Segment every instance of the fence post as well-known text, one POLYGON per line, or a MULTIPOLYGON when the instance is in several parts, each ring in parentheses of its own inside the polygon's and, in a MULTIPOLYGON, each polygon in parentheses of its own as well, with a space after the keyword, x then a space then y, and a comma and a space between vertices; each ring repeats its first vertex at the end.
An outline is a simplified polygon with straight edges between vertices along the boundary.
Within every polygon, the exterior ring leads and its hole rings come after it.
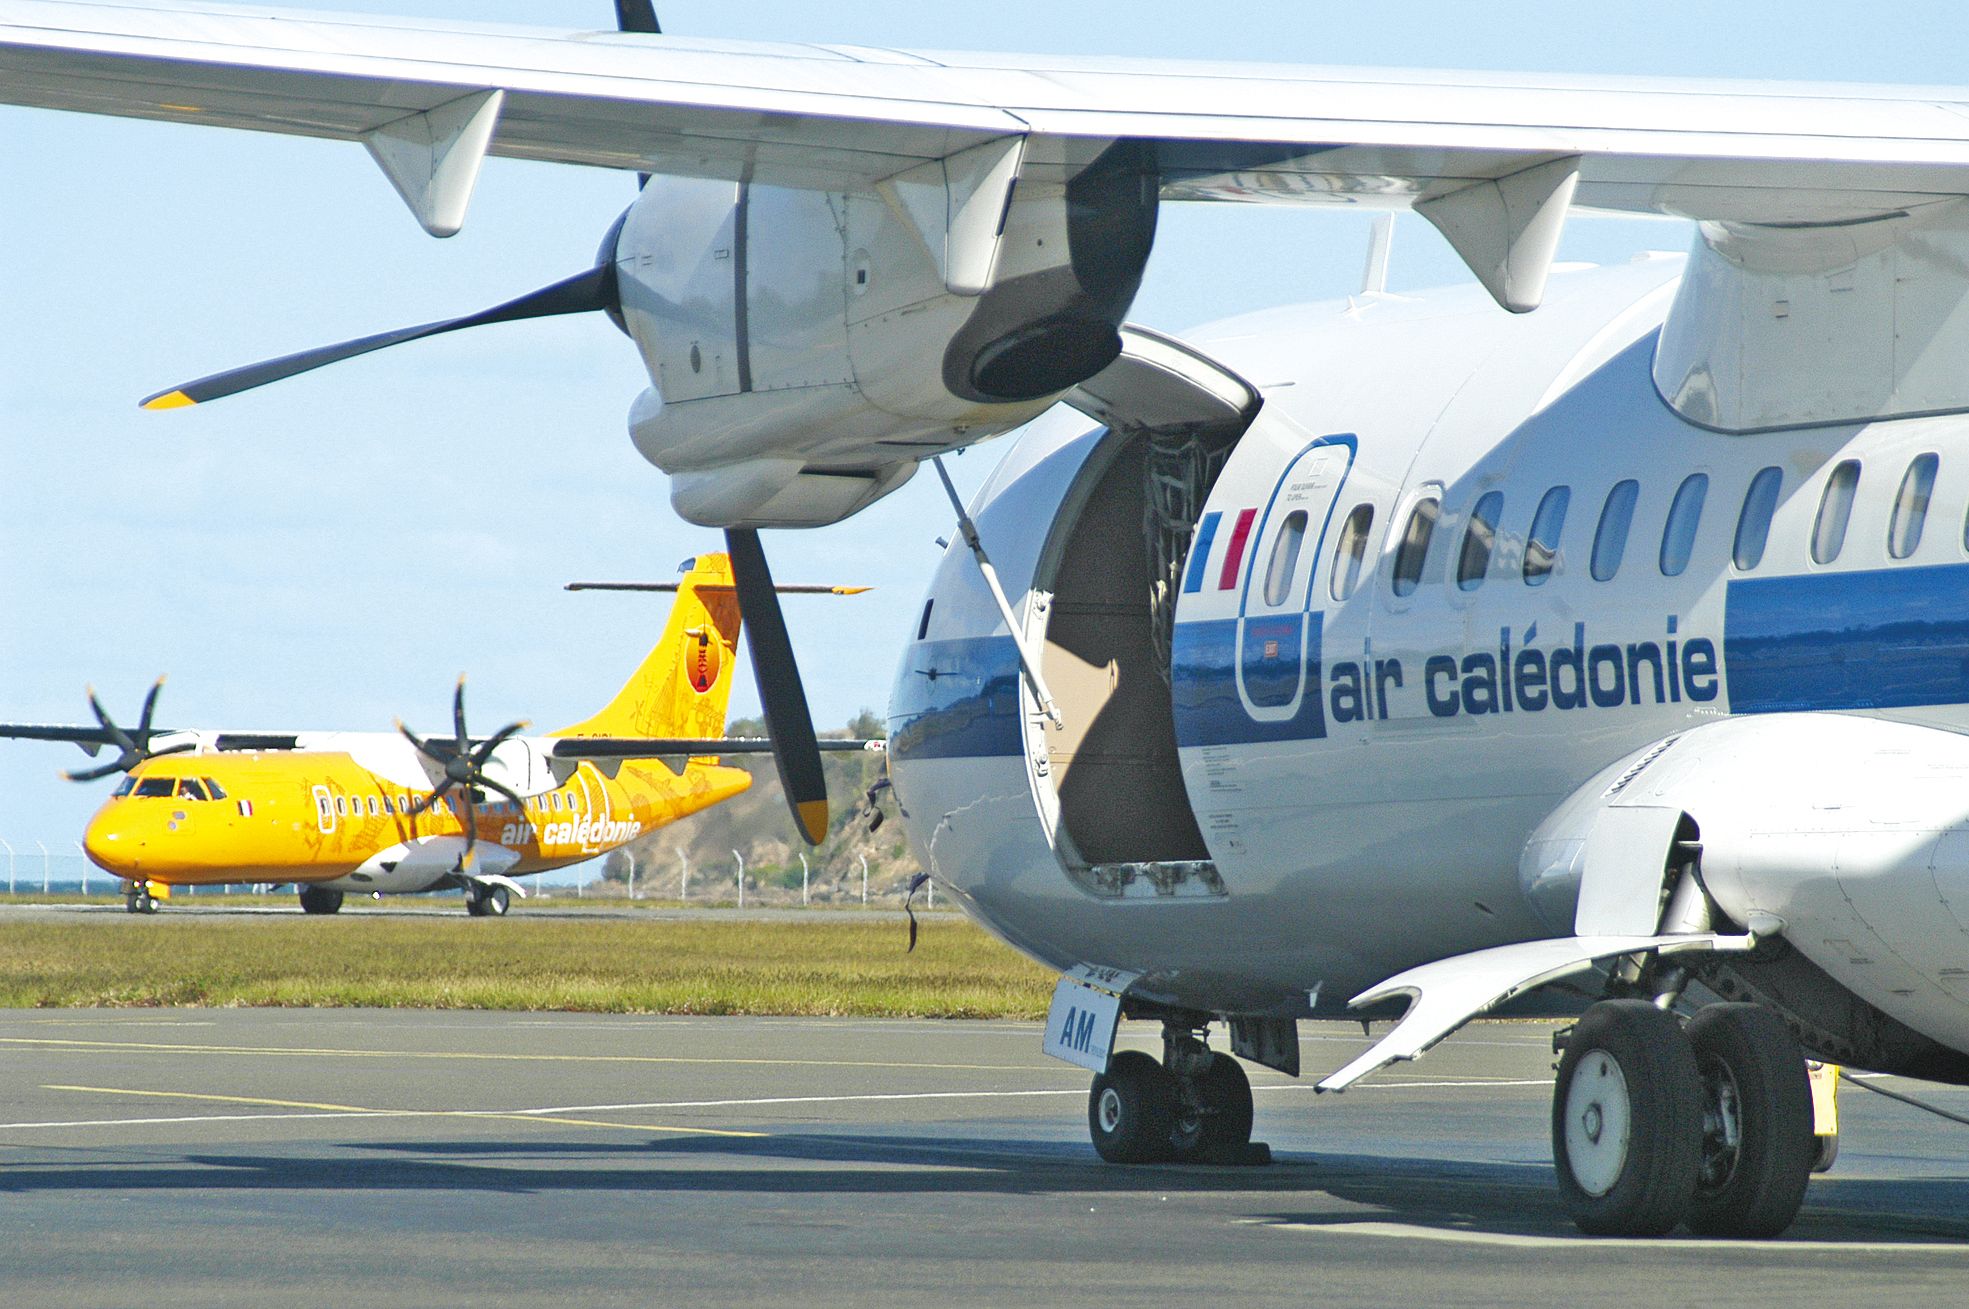
POLYGON ((625 849, 624 853, 629 865, 627 878, 628 886, 628 898, 633 902, 636 898, 636 888, 635 884, 636 870, 636 864, 634 854, 625 849))
POLYGON ((927 907, 934 908, 934 893, 935 885, 933 880, 926 883, 927 893, 927 907))
POLYGON ((809 868, 807 855, 803 852, 798 855, 802 864, 803 876, 803 907, 809 905, 809 868))
POLYGON ((0 840, 0 846, 6 850, 8 862, 8 892, 11 897, 15 894, 15 857, 13 847, 4 840, 0 840))
POLYGON ((44 895, 49 892, 49 880, 50 872, 49 853, 44 843, 37 840, 36 845, 40 849, 43 861, 43 885, 42 890, 44 895))
POLYGON ((81 884, 82 894, 86 897, 88 893, 88 874, 89 864, 83 844, 79 841, 74 843, 81 858, 81 884))
POLYGON ((745 902, 745 867, 742 855, 735 848, 732 852, 737 862, 737 907, 743 910, 745 902))
POLYGON ((867 903, 868 893, 868 867, 866 855, 864 854, 859 856, 862 874, 861 889, 861 901, 864 907, 867 903))
POLYGON ((687 902, 688 896, 689 876, 690 870, 687 852, 683 846, 678 845, 673 847, 679 856, 681 864, 680 889, 680 899, 687 902))

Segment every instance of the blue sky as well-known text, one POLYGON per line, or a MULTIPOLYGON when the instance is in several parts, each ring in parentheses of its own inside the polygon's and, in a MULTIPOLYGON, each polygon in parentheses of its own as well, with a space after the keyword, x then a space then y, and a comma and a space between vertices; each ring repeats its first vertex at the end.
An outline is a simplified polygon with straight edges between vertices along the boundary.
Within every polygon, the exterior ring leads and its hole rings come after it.
MULTIPOLYGON (((453 677, 467 670, 476 729, 524 716, 545 728, 585 716, 610 693, 655 637, 662 609, 638 597, 564 594, 571 579, 669 576, 678 560, 718 541, 670 514, 665 480, 629 447, 624 415, 644 380, 631 345, 600 317, 494 328, 415 345, 189 412, 140 414, 136 399, 177 381, 297 348, 482 307, 582 269, 635 184, 619 174, 491 160, 463 235, 442 243, 425 237, 358 146, 0 109, 0 718, 82 722, 86 681, 127 717, 154 676, 171 673, 160 716, 174 725, 386 729, 395 714, 430 729, 442 722, 453 677)), ((757 0, 748 4, 658 3, 667 30, 690 35, 954 49, 1018 49, 1276 61, 1945 84, 1961 80, 1969 13, 1954 5, 1426 3, 1227 5, 1002 1, 987 5, 757 0)), ((928 474, 847 525, 767 538, 779 577, 877 586, 862 599, 791 602, 789 618, 821 726, 885 705, 892 671, 950 518, 928 474)), ((1245 309, 1347 294, 1358 281, 1367 223, 1356 215, 1170 205, 1134 318, 1171 331, 1245 309)), ((107 789, 56 780, 82 757, 69 748, 0 743, 0 839, 67 844, 107 789)), ((592 28, 612 21, 608 0, 346 1, 331 8, 592 28)), ((1562 255, 1603 261, 1687 243, 1675 225, 1575 221, 1562 255)), ((1394 247, 1396 290, 1464 279, 1433 232, 1405 218, 1394 247)), ((956 461, 963 485, 980 482, 1002 442, 956 461)), ((746 673, 734 711, 755 708, 746 673)))

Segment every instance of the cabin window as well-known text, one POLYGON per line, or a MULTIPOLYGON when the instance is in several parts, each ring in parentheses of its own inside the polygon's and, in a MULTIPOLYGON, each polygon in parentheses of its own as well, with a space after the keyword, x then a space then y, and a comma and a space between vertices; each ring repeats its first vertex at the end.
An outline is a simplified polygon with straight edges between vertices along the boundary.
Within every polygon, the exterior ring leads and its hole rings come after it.
POLYGON ((1285 603, 1289 595, 1308 520, 1307 512, 1301 509, 1292 511, 1281 525, 1267 569, 1264 587, 1264 602, 1269 607, 1276 607, 1285 603))
POLYGON ((336 812, 339 816, 346 816, 347 812, 346 799, 344 796, 337 795, 334 800, 336 812))
POLYGON ((553 809, 557 811, 561 809, 561 802, 562 798, 560 793, 556 792, 551 795, 550 802, 553 809))
POLYGON ((1665 526, 1659 557, 1660 570, 1664 576, 1678 576, 1686 569, 1691 557, 1709 480, 1707 474, 1695 473, 1684 479, 1674 496, 1665 526))
POLYGON ((1627 479, 1615 485, 1606 498, 1595 536, 1591 560, 1591 572, 1596 581, 1607 581, 1614 577, 1621 564, 1639 489, 1637 480, 1627 479))
POLYGON ((1815 563, 1826 564, 1835 561, 1842 550, 1860 474, 1860 463, 1854 459, 1842 462, 1833 469, 1823 494, 1812 536, 1811 554, 1815 563))
POLYGON ((1495 525, 1501 513, 1503 493, 1491 490, 1480 498, 1470 515, 1459 560, 1457 583, 1460 589, 1473 590, 1481 585, 1487 573, 1495 542, 1495 525))
POLYGON ((1434 528, 1440 512, 1439 499, 1427 496, 1415 505, 1405 527, 1395 561, 1392 585, 1395 596, 1411 595, 1419 584, 1434 528))
POLYGON ((1889 531, 1889 554, 1896 559, 1908 558, 1918 548, 1922 536, 1939 462, 1938 454, 1932 452, 1919 455, 1911 463, 1902 481, 1895 503, 1889 531))
POLYGON ((395 810, 392 801, 392 797, 385 795, 381 801, 383 815, 394 815, 395 810))
POLYGON ((1346 601, 1356 589, 1365 556, 1368 534, 1373 522, 1374 512, 1372 504, 1362 504, 1355 507, 1344 522, 1334 556, 1329 590, 1334 601, 1346 601))
POLYGON ((376 796, 372 795, 367 798, 367 810, 370 817, 379 816, 380 812, 379 802, 376 796))
POLYGON ((1769 466, 1759 471, 1752 479, 1742 505, 1733 543, 1733 561, 1739 570, 1749 571, 1757 567, 1764 554, 1772 521, 1782 484, 1782 472, 1779 467, 1769 466))
POLYGON ((135 793, 138 798, 169 798, 175 795, 176 789, 175 780, 168 778, 144 778, 139 781, 135 793))
POLYGON ((1537 508, 1525 549, 1522 575, 1528 585, 1542 585, 1554 570, 1570 496, 1569 486, 1556 486, 1546 491, 1537 508))

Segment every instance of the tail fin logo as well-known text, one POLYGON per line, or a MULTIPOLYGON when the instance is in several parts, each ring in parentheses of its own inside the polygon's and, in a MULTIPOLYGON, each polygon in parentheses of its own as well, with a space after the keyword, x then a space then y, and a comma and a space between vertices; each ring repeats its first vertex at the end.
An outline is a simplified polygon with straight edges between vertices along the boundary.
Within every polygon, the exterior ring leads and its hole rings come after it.
POLYGON ((720 642, 713 640, 704 628, 696 628, 686 634, 695 640, 686 655, 687 675, 691 685, 698 694, 706 694, 715 685, 722 667, 722 647, 720 642))

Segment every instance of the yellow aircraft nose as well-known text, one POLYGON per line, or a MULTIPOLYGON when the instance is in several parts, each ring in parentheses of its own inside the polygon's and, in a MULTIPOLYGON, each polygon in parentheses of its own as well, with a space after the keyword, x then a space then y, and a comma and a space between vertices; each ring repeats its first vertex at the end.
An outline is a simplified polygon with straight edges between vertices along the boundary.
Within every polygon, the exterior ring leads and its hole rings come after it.
POLYGON ((114 874, 125 875, 135 866, 137 853, 136 844, 111 812, 105 811, 97 814, 90 822, 85 832, 83 847, 88 858, 100 867, 114 874))

